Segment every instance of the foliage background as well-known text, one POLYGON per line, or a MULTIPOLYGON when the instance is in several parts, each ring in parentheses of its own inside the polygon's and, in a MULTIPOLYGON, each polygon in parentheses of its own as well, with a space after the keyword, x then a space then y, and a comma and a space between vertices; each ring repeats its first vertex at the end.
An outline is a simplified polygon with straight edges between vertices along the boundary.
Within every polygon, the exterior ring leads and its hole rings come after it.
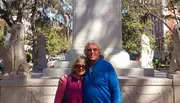
POLYGON ((129 0, 125 0, 123 1, 122 12, 122 41, 123 41, 122 45, 125 50, 131 55, 132 54, 139 56, 140 56, 141 50, 141 37, 144 33, 145 34, 149 37, 150 41, 150 45, 153 50, 157 49, 156 48, 155 40, 155 36, 151 33, 153 24, 151 20, 146 13, 146 11, 140 7, 134 4, 129 4, 129 0))

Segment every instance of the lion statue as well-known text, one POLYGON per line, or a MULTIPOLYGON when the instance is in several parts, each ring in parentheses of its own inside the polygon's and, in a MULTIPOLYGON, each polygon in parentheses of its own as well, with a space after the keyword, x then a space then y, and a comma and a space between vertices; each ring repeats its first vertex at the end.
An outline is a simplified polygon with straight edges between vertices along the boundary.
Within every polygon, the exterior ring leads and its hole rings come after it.
POLYGON ((24 29, 22 24, 18 23, 12 26, 12 27, 7 29, 7 31, 4 36, 4 42, 3 51, 2 60, 3 58, 4 69, 3 74, 17 75, 21 74, 25 74, 29 73, 29 69, 30 70, 27 62, 26 55, 24 48, 24 29))
POLYGON ((179 54, 180 50, 180 22, 178 25, 177 23, 174 27, 173 34, 173 47, 172 58, 170 64, 169 73, 175 73, 175 72, 179 74, 178 70, 179 72, 180 70, 180 52, 179 54))

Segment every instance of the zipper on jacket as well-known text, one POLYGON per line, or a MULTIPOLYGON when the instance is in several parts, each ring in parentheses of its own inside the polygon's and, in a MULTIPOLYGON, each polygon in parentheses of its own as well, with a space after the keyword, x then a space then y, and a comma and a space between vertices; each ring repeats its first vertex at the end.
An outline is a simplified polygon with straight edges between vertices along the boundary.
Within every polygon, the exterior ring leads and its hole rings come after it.
POLYGON ((89 69, 89 73, 91 79, 92 77, 92 68, 94 67, 90 67, 89 69))

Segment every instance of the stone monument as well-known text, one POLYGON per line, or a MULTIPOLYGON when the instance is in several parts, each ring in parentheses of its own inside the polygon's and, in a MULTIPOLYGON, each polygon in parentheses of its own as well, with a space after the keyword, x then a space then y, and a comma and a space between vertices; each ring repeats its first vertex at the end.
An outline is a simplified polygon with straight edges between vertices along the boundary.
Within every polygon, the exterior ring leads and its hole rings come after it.
POLYGON ((173 46, 172 59, 171 58, 169 73, 175 73, 176 71, 180 71, 180 22, 178 25, 177 23, 174 27, 173 34, 173 43, 174 41, 173 46))
POLYGON ((4 46, 2 50, 3 54, 2 57, 5 70, 4 68, 4 74, 17 75, 21 74, 25 74, 29 73, 29 67, 27 62, 26 55, 24 48, 24 29, 22 24, 18 23, 12 26, 12 27, 7 29, 6 35, 3 37, 5 37, 4 46))
MULTIPOLYGON (((56 74, 61 72, 61 73, 65 71, 64 69, 70 68, 72 62, 78 55, 83 54, 84 47, 87 42, 90 41, 94 40, 99 43, 102 47, 104 51, 105 59, 106 59, 111 62, 116 69, 117 74, 120 75, 139 75, 143 76, 144 74, 144 69, 141 68, 141 63, 138 61, 130 61, 129 56, 129 54, 123 49, 122 48, 122 34, 121 13, 121 0, 74 0, 73 3, 73 38, 72 44, 73 46, 66 56, 66 61, 59 61, 55 63, 55 69, 49 68, 49 72, 53 70, 56 74)), ((49 74, 48 69, 46 69, 44 73, 45 74, 49 74)))
POLYGON ((36 42, 35 46, 34 50, 35 48, 34 52, 35 51, 33 58, 33 69, 35 70, 39 69, 37 70, 43 70, 41 69, 47 68, 47 64, 46 53, 46 39, 44 35, 43 34, 39 34, 41 35, 38 35, 37 40, 37 44, 36 42))
POLYGON ((122 48, 122 36, 121 15, 121 4, 120 0, 85 0, 77 1, 79 0, 74 0, 73 7, 74 14, 73 15, 73 43, 72 54, 70 54, 71 59, 76 58, 71 55, 77 56, 75 55, 82 54, 85 44, 89 41, 94 40, 100 43, 104 51, 105 57, 107 59, 115 65, 113 66, 120 67, 125 66, 118 62, 130 61, 129 60, 129 55, 122 48))
POLYGON ((150 41, 148 37, 144 34, 143 34, 141 38, 141 45, 142 49, 141 54, 141 64, 142 68, 153 68, 153 63, 152 62, 154 54, 154 52, 151 48, 150 45, 150 41))

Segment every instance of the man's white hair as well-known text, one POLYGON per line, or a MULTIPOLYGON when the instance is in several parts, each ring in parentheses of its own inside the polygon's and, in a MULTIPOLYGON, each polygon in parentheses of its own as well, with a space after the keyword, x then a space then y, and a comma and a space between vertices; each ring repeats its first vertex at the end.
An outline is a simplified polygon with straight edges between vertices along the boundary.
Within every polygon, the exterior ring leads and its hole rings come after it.
POLYGON ((99 55, 100 53, 99 57, 102 57, 104 60, 104 55, 103 50, 100 44, 97 42, 93 40, 88 42, 87 43, 84 48, 84 53, 86 56, 87 58, 87 53, 88 45, 90 44, 94 44, 98 47, 99 51, 99 55))

